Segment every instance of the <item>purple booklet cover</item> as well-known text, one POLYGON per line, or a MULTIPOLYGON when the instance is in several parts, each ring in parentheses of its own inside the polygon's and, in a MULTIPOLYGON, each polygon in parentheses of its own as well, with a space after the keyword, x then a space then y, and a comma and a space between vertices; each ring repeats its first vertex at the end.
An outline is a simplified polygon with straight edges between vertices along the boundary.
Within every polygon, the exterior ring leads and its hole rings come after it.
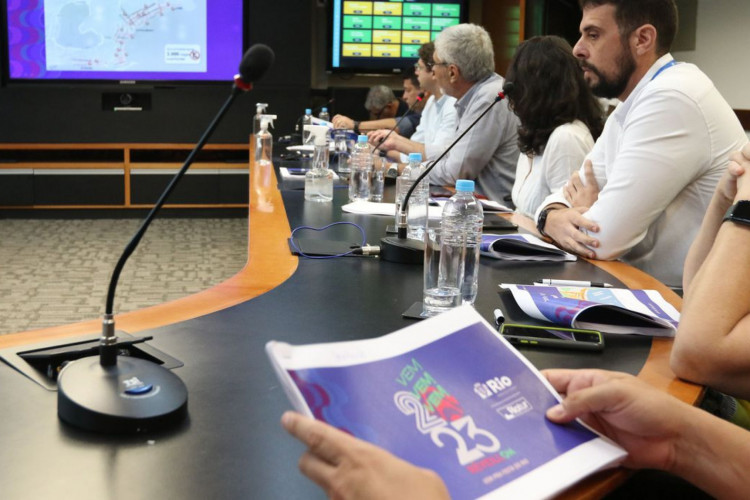
POLYGON ((324 344, 297 347, 271 342, 267 348, 274 364, 298 410, 381 447, 412 463, 435 470, 444 480, 453 498, 475 498, 490 494, 518 492, 529 498, 551 494, 592 472, 621 458, 625 452, 578 423, 562 426, 551 423, 544 416, 545 410, 557 403, 558 397, 536 370, 471 308, 463 308, 378 339, 329 345, 329 352, 321 356, 324 344), (430 341, 430 323, 445 324, 448 315, 455 330, 435 333, 430 341), (366 351, 357 349, 356 343, 370 344, 366 351), (566 454, 570 455, 570 464, 560 462, 566 454), (392 344, 398 352, 388 353, 392 344), (341 362, 350 355, 353 360, 341 362))
POLYGON ((591 329, 609 333, 630 333, 657 336, 674 336, 679 322, 679 312, 655 290, 635 290, 611 288, 567 287, 521 285, 503 284, 502 287, 511 291, 517 303, 526 314, 537 319, 551 322, 564 327, 591 329))
POLYGON ((480 251, 482 255, 502 260, 543 261, 573 261, 578 260, 576 256, 558 248, 530 234, 519 234, 500 235, 483 234, 480 244, 480 251))

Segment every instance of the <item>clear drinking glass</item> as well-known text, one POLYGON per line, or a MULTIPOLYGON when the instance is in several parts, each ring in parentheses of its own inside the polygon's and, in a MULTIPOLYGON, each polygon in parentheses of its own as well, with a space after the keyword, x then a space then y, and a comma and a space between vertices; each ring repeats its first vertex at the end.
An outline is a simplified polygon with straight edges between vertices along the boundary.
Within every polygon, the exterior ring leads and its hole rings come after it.
POLYGON ((373 166, 371 178, 370 201, 381 203, 383 198, 385 173, 387 169, 387 162, 381 157, 377 155, 373 155, 373 166))
POLYGON ((351 172, 351 147, 353 143, 349 137, 349 133, 344 129, 336 129, 333 134, 334 140, 334 152, 336 160, 337 169, 339 173, 347 173, 351 172))
POLYGON ((440 279, 439 269, 441 250, 441 233, 439 227, 428 227, 424 234, 424 273, 423 306, 422 317, 431 317, 461 305, 461 294, 460 287, 458 282, 451 283, 440 279))

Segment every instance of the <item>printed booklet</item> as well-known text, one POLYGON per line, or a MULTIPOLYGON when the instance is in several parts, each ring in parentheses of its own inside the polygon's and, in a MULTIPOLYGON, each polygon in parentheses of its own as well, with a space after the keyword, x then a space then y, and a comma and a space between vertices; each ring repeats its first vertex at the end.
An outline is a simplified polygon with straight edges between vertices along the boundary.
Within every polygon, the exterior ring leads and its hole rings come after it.
POLYGON ((560 401, 559 397, 543 376, 470 306, 464 306, 379 338, 346 342, 294 346, 273 340, 266 345, 267 353, 288 397, 297 411, 326 422, 357 437, 375 444, 416 465, 434 470, 442 477, 453 498, 548 498, 596 471, 618 464, 627 455, 623 449, 578 422, 560 426, 545 419, 545 411, 560 401))
POLYGON ((545 242, 530 234, 507 234, 503 235, 483 234, 480 249, 481 255, 503 260, 538 261, 577 261, 576 256, 545 242))
POLYGON ((501 284, 500 287, 511 291, 516 302, 527 315, 538 320, 549 322, 565 327, 597 330, 608 333, 637 334, 662 337, 673 337, 676 332, 680 316, 679 312, 655 290, 632 290, 628 289, 573 287, 501 284))

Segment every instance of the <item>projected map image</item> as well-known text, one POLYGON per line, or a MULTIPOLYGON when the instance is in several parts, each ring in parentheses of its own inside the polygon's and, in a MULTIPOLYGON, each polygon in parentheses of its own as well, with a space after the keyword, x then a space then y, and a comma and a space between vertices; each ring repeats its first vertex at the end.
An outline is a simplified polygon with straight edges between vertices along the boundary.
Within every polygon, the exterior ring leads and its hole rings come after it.
POLYGON ((207 68, 206 47, 207 34, 206 21, 206 0, 175 0, 163 1, 125 0, 44 0, 46 66, 46 71, 87 71, 205 72, 207 68))

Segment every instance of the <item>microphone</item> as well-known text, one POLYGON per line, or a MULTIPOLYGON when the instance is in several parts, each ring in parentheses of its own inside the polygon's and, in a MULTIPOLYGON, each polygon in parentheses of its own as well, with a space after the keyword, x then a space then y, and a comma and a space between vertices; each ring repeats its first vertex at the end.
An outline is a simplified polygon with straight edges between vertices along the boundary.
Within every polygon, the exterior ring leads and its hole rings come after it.
POLYGON ((254 82, 261 78, 274 61, 274 53, 267 45, 257 44, 248 49, 241 62, 230 95, 185 161, 155 204, 121 255, 113 271, 108 290, 99 348, 100 358, 83 358, 67 364, 58 375, 58 416, 62 421, 84 430, 107 433, 127 433, 149 431, 175 425, 187 416, 187 389, 181 379, 169 370, 149 361, 133 357, 118 357, 119 347, 129 342, 118 342, 115 331, 113 307, 116 286, 121 272, 127 260, 136 248, 154 218, 211 135, 231 104, 239 93, 251 89, 254 82))
POLYGON ((393 127, 389 131, 386 135, 380 142, 377 147, 373 150, 372 154, 378 151, 380 147, 388 138, 400 124, 403 119, 410 113, 417 104, 423 100, 424 96, 424 92, 420 92, 417 97, 417 99, 407 110, 399 119, 393 127))
POLYGON ((275 59, 275 55, 272 49, 264 44, 255 44, 248 49, 244 55, 239 67, 239 75, 234 77, 236 83, 238 76, 244 85, 248 85, 251 87, 241 90, 250 90, 253 82, 261 78, 273 63, 275 59))
POLYGON ((328 107, 333 103, 335 102, 335 98, 330 98, 326 103, 315 108, 312 111, 313 114, 318 113, 324 107, 328 107))
POLYGON ((460 140, 500 101, 506 98, 507 94, 514 89, 514 83, 506 82, 495 98, 475 120, 438 156, 412 184, 403 199, 400 208, 397 224, 397 237, 386 237, 381 239, 380 248, 381 246, 380 258, 387 261, 411 264, 418 264, 423 262, 424 242, 407 238, 407 220, 408 202, 414 189, 460 140))

